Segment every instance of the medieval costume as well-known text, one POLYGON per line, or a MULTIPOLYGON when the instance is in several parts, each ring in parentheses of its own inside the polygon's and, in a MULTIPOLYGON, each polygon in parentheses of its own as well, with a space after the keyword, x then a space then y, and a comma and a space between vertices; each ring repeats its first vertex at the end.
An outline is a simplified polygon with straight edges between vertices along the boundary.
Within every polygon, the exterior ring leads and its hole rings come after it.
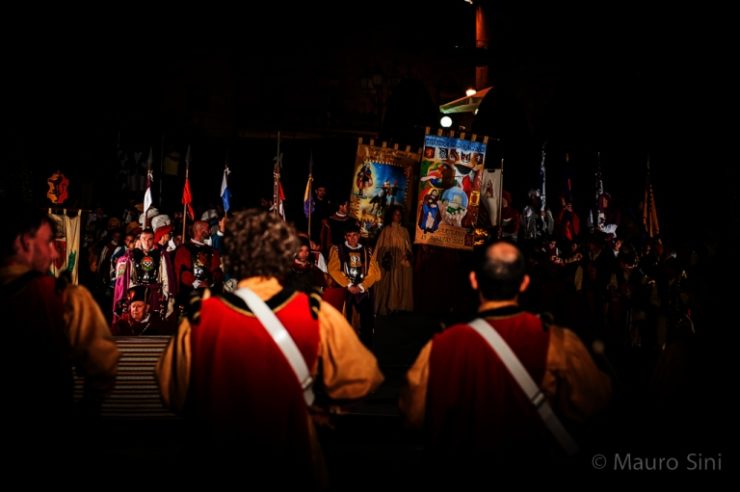
POLYGON ((396 222, 391 222, 382 229, 376 244, 376 252, 382 271, 381 277, 376 285, 375 294, 375 312, 380 315, 386 315, 398 311, 413 311, 413 299, 412 284, 413 280, 412 253, 410 238, 407 229, 396 222))

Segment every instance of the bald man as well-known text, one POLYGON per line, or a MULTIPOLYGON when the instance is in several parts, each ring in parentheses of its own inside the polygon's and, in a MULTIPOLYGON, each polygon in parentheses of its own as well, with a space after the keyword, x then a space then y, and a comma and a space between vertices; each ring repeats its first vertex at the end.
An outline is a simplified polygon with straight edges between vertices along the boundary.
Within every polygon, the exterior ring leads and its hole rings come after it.
POLYGON ((191 229, 192 237, 189 242, 178 247, 175 254, 175 271, 179 292, 178 296, 182 304, 186 305, 191 292, 208 288, 214 292, 219 293, 223 282, 223 274, 219 252, 205 242, 210 235, 210 227, 207 222, 200 220, 194 222, 191 229))
MULTIPOLYGON (((458 324, 436 335, 424 348, 407 374, 407 385, 401 395, 401 409, 410 425, 425 428, 432 474, 442 473, 442 478, 473 476, 477 472, 497 467, 504 472, 519 468, 533 470, 532 466, 551 464, 551 456, 560 450, 531 402, 484 338, 467 324, 458 324)), ((494 327, 516 355, 534 381, 548 398, 557 415, 570 430, 605 408, 611 396, 610 379, 597 368, 587 350, 575 334, 567 329, 544 323, 537 315, 521 310, 518 296, 528 288, 530 281, 523 256, 518 247, 506 242, 498 242, 488 247, 484 258, 469 275, 471 286, 478 292, 480 303, 478 316, 494 327)))

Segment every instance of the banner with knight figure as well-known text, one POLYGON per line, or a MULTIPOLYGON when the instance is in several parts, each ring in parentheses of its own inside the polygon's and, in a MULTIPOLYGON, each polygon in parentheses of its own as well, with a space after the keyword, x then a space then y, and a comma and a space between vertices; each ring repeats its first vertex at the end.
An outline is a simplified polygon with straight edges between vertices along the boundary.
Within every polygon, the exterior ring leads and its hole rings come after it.
POLYGON ((412 215, 412 185, 420 156, 419 152, 411 152, 409 146, 404 150, 384 146, 380 147, 373 146, 373 141, 364 145, 360 139, 357 150, 352 188, 349 203, 349 215, 359 221, 362 237, 372 237, 377 234, 385 221, 386 212, 394 205, 400 205, 402 209, 402 216, 408 220, 412 215))
POLYGON ((455 249, 472 250, 474 243, 474 231, 477 221, 480 202, 480 193, 482 174, 487 144, 487 137, 481 142, 473 140, 435 135, 426 135, 421 164, 415 233, 415 244, 425 244, 455 249))

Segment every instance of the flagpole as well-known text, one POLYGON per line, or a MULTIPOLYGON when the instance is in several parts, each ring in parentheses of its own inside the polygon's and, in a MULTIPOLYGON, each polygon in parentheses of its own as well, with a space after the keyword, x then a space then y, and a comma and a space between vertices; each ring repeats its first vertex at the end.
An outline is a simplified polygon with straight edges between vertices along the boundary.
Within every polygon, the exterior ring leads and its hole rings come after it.
POLYGON ((500 239, 502 238, 503 230, 502 232, 503 222, 502 212, 503 204, 502 206, 503 198, 503 190, 504 168, 504 159, 502 156, 501 161, 501 177, 499 181, 498 211, 498 229, 497 238, 500 239))
POLYGON ((542 144, 541 157, 540 170, 542 182, 541 195, 541 212, 545 213, 544 212, 546 208, 546 145, 547 141, 542 144))
POLYGON ((161 141, 160 169, 160 179, 159 194, 160 204, 164 204, 163 195, 163 187, 164 165, 164 153, 165 135, 163 131, 161 141))
POLYGON ((280 215, 279 207, 280 197, 279 189, 280 171, 280 163, 281 159, 280 150, 280 130, 277 133, 277 151, 273 173, 274 180, 273 187, 273 208, 275 215, 280 215))
POLYGON ((312 192, 313 194, 312 185, 313 180, 312 175, 312 171, 313 161, 312 152, 311 152, 309 164, 309 175, 308 179, 309 183, 309 195, 308 200, 309 198, 308 221, 308 231, 309 242, 312 238, 312 209, 313 199, 312 192))

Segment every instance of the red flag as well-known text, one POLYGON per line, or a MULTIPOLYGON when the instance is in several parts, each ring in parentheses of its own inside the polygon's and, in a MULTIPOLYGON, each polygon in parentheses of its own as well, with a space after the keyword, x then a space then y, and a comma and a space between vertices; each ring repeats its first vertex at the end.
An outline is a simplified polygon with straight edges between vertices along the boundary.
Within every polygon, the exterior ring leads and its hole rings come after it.
POLYGON ((189 178, 186 178, 182 198, 182 204, 187 206, 187 213, 191 220, 195 220, 195 214, 192 205, 191 206, 192 201, 192 197, 189 182, 189 178))
POLYGON ((279 197, 278 212, 284 221, 286 220, 284 205, 285 196, 283 190, 282 184, 283 183, 279 182, 279 197))

